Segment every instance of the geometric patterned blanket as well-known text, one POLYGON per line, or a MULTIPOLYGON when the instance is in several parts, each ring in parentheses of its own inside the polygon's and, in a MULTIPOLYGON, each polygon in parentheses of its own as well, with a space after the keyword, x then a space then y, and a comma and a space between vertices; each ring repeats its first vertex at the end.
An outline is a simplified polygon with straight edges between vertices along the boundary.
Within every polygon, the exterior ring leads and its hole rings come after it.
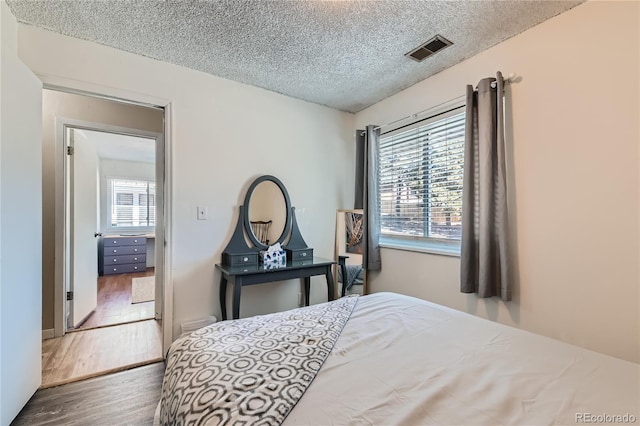
POLYGON ((159 422, 165 425, 280 425, 312 382, 334 345, 357 302, 357 297, 350 296, 330 302, 278 313, 212 324, 174 342, 169 351, 161 396, 159 422))

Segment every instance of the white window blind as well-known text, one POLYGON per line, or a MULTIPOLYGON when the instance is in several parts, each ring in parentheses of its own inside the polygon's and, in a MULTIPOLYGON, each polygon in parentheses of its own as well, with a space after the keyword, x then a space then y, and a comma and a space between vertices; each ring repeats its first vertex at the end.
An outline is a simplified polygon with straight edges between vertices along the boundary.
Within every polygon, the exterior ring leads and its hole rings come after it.
POLYGON ((108 220, 111 228, 147 228, 155 226, 155 182, 140 180, 109 178, 108 181, 109 205, 108 204, 109 214, 108 220))
POLYGON ((451 240, 461 240, 461 230, 465 114, 458 110, 448 116, 435 118, 431 121, 419 124, 408 129, 402 129, 382 137, 380 143, 380 193, 381 233, 388 236, 399 237, 428 238, 451 240))

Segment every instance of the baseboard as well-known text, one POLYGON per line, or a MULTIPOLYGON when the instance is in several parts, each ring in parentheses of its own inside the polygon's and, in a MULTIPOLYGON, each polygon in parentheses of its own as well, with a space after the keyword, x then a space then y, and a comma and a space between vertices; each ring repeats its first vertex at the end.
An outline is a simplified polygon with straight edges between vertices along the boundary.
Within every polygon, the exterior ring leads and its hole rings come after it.
POLYGON ((42 330, 42 340, 45 340, 55 338, 54 329, 44 329, 46 330, 42 330))

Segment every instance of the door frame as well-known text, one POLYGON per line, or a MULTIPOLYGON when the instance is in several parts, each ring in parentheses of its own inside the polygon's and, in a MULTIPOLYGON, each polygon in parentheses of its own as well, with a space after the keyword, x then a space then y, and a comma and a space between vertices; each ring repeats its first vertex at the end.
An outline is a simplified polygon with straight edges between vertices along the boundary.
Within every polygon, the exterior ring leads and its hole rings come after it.
POLYGON ((68 196, 65 183, 67 157, 64 137, 65 127, 82 128, 156 138, 156 176, 163 176, 163 190, 156 193, 156 197, 163 197, 163 208, 158 210, 156 220, 163 226, 156 226, 156 293, 161 299, 161 303, 156 302, 155 319, 162 319, 162 337, 163 354, 165 354, 173 340, 173 293, 171 260, 171 221, 172 217, 171 176, 171 152, 170 145, 172 105, 169 101, 151 104, 143 101, 127 100, 123 98, 68 88, 56 85, 49 85, 45 83, 43 89, 53 90, 110 100, 147 107, 153 107, 164 110, 164 130, 163 134, 60 117, 56 117, 55 156, 55 238, 54 307, 54 336, 59 337, 65 334, 66 277, 65 272, 68 261, 66 243, 66 235, 68 231, 66 212, 66 205, 68 196))
MULTIPOLYGON (((73 199, 69 183, 71 168, 70 157, 67 153, 68 142, 66 139, 67 129, 85 130, 111 133, 126 136, 133 136, 154 139, 156 159, 155 164, 156 173, 157 205, 163 206, 164 180, 164 174, 163 161, 157 160, 164 158, 164 148, 163 135, 159 133, 61 117, 56 117, 56 153, 62 153, 64 179, 63 188, 63 197, 64 201, 62 233, 62 260, 61 271, 56 271, 56 278, 62 278, 63 287, 61 293, 56 287, 54 301, 62 299, 62 306, 54 306, 54 322, 57 314, 62 315, 62 329, 58 335, 58 324, 54 324, 54 333, 56 337, 63 335, 68 331, 68 324, 67 319, 71 308, 69 303, 66 303, 66 293, 69 288, 72 277, 71 270, 74 261, 73 252, 69 243, 73 237, 73 214, 70 214, 71 203, 73 199), (57 150, 60 144, 62 150, 57 150)), ((156 258, 154 263, 158 268, 159 272, 156 276, 156 307, 163 307, 162 285, 164 256, 162 250, 155 250, 156 258)), ((160 209, 156 216, 157 229, 162 230, 164 217, 162 213, 164 209, 160 209)), ((161 309, 156 308, 155 319, 162 319, 161 309)), ((162 241, 162 231, 159 238, 155 242, 162 241)), ((57 241, 55 246, 60 247, 57 241)))

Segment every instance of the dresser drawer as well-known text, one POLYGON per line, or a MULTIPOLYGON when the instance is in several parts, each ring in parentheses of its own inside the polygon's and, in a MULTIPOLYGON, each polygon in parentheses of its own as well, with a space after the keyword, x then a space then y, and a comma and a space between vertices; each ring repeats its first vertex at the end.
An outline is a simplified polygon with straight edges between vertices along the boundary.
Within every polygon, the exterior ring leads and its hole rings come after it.
POLYGON ((110 265, 119 264, 142 263, 146 265, 146 254, 137 255, 136 253, 132 255, 128 255, 106 256, 104 258, 104 264, 105 268, 110 265))
POLYGON ((313 257, 313 248, 306 248, 304 249, 286 249, 287 255, 287 259, 290 259, 292 261, 311 260, 313 257))
POLYGON ((117 256, 133 254, 146 254, 146 246, 111 246, 109 247, 104 247, 104 256, 117 256))
POLYGON ((133 246, 146 246, 146 237, 105 237, 103 240, 104 247, 133 246))
POLYGON ((222 263, 224 264, 236 266, 237 265, 258 265, 258 253, 253 253, 237 254, 233 254, 223 253, 222 258, 222 263))
POLYGON ((104 268, 104 275, 120 274, 127 273, 141 272, 146 271, 146 264, 130 264, 114 265, 110 265, 105 263, 104 268))

